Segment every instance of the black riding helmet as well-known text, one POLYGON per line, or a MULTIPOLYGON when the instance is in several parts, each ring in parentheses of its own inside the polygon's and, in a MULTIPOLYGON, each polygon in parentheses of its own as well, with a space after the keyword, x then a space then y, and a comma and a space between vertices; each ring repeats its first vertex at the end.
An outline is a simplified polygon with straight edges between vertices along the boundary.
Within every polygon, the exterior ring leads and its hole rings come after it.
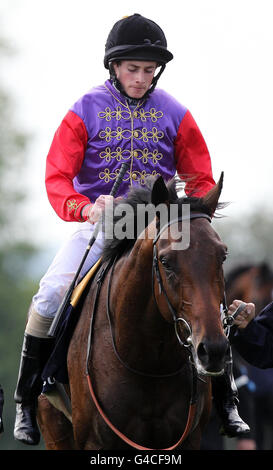
POLYGON ((158 79, 164 70, 166 63, 173 59, 173 55, 167 50, 167 42, 163 31, 156 23, 151 20, 144 17, 139 14, 135 14, 124 18, 115 23, 108 36, 105 48, 104 67, 110 70, 111 77, 120 91, 124 92, 121 88, 121 84, 117 81, 111 62, 123 60, 132 60, 153 61, 162 67, 158 74, 154 77, 151 89, 146 93, 150 93, 155 87, 158 79))

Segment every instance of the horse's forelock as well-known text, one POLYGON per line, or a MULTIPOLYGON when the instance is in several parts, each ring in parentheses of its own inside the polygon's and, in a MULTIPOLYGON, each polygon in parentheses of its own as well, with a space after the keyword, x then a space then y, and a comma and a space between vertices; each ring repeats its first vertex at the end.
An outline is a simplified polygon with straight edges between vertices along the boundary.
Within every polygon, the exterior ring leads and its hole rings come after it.
MULTIPOLYGON (((115 214, 116 207, 121 204, 129 204, 133 209, 133 216, 130 222, 136 226, 137 209, 140 204, 144 205, 144 206, 151 203, 151 197, 153 185, 156 178, 154 176, 146 179, 145 185, 132 187, 127 195, 127 196, 114 202, 113 209, 114 214, 111 214, 111 219, 114 225, 122 219, 123 215, 117 216, 115 214)), ((203 198, 194 197, 180 196, 178 190, 177 179, 174 177, 166 183, 168 191, 170 204, 176 204, 178 207, 178 216, 181 215, 184 204, 190 204, 191 210, 201 212, 209 215, 210 210, 204 203, 203 198)), ((133 247, 138 235, 135 230, 135 237, 132 239, 125 238, 121 240, 114 237, 113 239, 106 239, 104 245, 102 256, 103 260, 107 260, 117 255, 120 255, 128 251, 133 247)), ((217 206, 221 209, 221 203, 217 206)), ((104 222, 107 223, 107 217, 104 222)))

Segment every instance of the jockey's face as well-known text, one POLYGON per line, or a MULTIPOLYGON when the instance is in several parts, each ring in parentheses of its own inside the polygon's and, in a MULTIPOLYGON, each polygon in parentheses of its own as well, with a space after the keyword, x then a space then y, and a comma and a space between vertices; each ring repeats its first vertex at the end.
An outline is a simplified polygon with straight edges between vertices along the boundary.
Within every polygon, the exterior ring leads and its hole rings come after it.
POLYGON ((153 62, 135 61, 129 60, 127 61, 125 60, 118 64, 116 63, 113 64, 117 79, 118 79, 127 95, 132 98, 142 98, 147 91, 150 87, 157 67, 157 63, 153 62))

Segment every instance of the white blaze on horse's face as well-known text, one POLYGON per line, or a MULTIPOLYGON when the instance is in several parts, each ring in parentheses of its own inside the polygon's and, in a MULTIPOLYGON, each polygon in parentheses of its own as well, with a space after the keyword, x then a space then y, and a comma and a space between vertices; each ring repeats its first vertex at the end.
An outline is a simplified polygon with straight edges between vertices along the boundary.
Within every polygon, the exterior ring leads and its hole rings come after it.
MULTIPOLYGON (((206 218, 200 217, 190 221, 190 242, 188 248, 184 250, 172 250, 173 242, 179 239, 173 240, 169 233, 169 238, 160 238, 157 244, 158 250, 159 269, 163 287, 169 302, 175 310, 177 317, 183 318, 189 324, 192 331, 190 338, 186 338, 190 334, 185 322, 179 322, 178 329, 187 342, 192 344, 192 350, 197 369, 201 373, 208 375, 219 375, 223 373, 229 343, 223 331, 219 305, 223 302, 224 290, 223 262, 226 256, 227 249, 206 218)), ((171 321, 170 310, 165 302, 162 313, 168 321, 171 321)), ((173 233, 181 233, 184 221, 174 224, 173 233)), ((160 304, 163 305, 163 299, 160 304)))

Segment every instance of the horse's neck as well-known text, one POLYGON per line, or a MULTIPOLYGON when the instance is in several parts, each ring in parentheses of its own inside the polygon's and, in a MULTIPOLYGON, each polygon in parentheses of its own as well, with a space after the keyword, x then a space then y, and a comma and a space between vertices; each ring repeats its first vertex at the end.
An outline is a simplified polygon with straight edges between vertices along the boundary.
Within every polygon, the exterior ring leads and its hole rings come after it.
POLYGON ((123 307, 119 311, 116 320, 123 324, 129 317, 131 322, 138 321, 143 312, 149 307, 151 312, 156 310, 156 306, 153 301, 152 280, 152 240, 142 240, 142 242, 137 241, 130 255, 125 259, 121 260, 116 269, 113 281, 113 285, 111 303, 117 306, 122 305, 123 307), (124 316, 126 310, 128 315, 124 316))
MULTIPOLYGON (((138 357, 142 357, 143 361, 152 363, 158 360, 158 355, 161 355, 163 362, 165 354, 168 362, 172 355, 169 344, 174 342, 173 327, 162 318, 154 299, 152 285, 152 263, 153 259, 152 240, 148 241, 146 240, 142 243, 138 243, 126 260, 121 261, 117 267, 116 274, 114 278, 111 300, 112 313, 114 316, 116 340, 118 347, 125 357, 130 357, 132 363, 138 357)), ((175 356, 177 351, 175 346, 175 356)))

